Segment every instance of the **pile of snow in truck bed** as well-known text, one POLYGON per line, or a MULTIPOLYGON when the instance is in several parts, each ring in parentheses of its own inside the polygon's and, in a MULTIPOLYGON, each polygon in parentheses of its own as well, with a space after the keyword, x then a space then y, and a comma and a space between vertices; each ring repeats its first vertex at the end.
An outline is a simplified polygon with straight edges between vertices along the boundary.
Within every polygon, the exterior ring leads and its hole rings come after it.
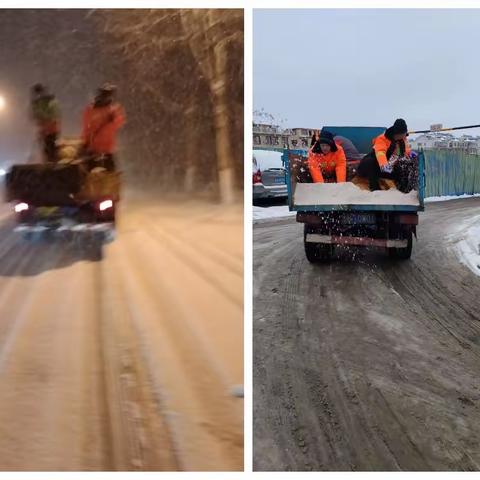
POLYGON ((407 194, 403 193, 396 189, 384 190, 371 192, 366 190, 361 189, 351 182, 343 183, 297 183, 295 188, 294 203, 296 206, 329 205, 402 205, 419 206, 418 194, 415 190, 407 194))

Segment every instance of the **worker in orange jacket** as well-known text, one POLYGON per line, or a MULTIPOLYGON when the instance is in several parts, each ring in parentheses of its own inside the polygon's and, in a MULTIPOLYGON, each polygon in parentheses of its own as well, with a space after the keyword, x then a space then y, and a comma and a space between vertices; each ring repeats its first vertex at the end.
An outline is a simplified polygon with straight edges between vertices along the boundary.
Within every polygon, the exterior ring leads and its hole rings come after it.
POLYGON ((315 133, 312 139, 312 145, 309 151, 308 160, 308 167, 314 183, 332 183, 336 182, 339 183, 346 182, 346 157, 343 149, 340 144, 336 143, 332 133, 324 130, 319 133, 315 133))
POLYGON ((407 141, 408 129, 405 120, 401 119, 397 119, 393 126, 389 127, 384 133, 376 137, 373 141, 373 148, 371 152, 361 159, 357 172, 358 176, 367 178, 369 182, 369 187, 371 191, 380 190, 379 178, 384 178, 396 180, 396 176, 393 170, 394 164, 398 158, 406 157, 410 157, 411 149, 407 141))
POLYGON ((83 129, 82 133, 83 147, 84 151, 89 159, 90 167, 102 166, 111 171, 115 170, 114 156, 116 151, 116 137, 118 130, 125 124, 125 115, 123 107, 115 100, 116 86, 109 84, 105 84, 98 91, 93 103, 86 108, 83 114, 83 129))

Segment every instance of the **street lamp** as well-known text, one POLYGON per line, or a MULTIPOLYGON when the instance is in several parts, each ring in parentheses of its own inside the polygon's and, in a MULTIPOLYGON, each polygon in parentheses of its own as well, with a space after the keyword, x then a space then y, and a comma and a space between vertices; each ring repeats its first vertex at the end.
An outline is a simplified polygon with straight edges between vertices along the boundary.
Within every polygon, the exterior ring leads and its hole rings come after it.
POLYGON ((4 97, 2 96, 0 96, 0 111, 4 110, 6 105, 6 102, 4 97))

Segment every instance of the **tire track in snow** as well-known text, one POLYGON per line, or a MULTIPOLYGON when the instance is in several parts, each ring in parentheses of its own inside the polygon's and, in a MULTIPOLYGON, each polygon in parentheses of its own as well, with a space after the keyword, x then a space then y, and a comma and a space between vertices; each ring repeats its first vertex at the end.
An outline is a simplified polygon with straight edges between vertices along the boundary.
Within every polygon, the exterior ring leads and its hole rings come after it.
MULTIPOLYGON (((243 462, 243 444, 241 424, 241 408, 238 400, 230 398, 225 387, 224 374, 218 375, 218 360, 212 359, 211 349, 205 350, 199 342, 197 327, 193 327, 191 317, 196 315, 188 303, 188 296, 179 296, 179 292, 189 288, 185 283, 186 277, 177 272, 175 276, 175 284, 167 280, 167 272, 174 273, 175 268, 162 268, 151 262, 146 253, 145 242, 155 242, 147 236, 138 234, 128 237, 128 245, 121 245, 124 252, 116 257, 123 272, 127 294, 136 300, 136 309, 131 313, 145 347, 145 355, 160 398, 164 398, 173 434, 175 438, 183 468, 187 470, 219 470, 240 469, 243 462), (132 265, 144 265, 145 271, 140 275, 141 270, 132 265), (141 237, 133 241, 132 236, 141 237)), ((159 259, 164 258, 164 253, 157 248, 159 259)))

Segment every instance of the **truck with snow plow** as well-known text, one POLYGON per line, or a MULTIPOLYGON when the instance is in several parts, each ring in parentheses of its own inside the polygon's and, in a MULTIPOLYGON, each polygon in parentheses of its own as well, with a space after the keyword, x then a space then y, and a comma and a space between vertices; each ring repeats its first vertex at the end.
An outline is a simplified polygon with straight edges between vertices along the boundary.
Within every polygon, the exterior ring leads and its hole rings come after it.
POLYGON ((108 170, 102 167, 101 159, 93 162, 81 156, 78 143, 72 142, 61 145, 66 155, 60 157, 60 161, 55 163, 18 164, 12 166, 5 176, 5 191, 6 201, 13 204, 17 225, 15 230, 22 233, 26 238, 30 238, 33 234, 45 232, 66 235, 78 232, 88 232, 104 239, 111 235, 115 225, 116 207, 120 197, 120 172, 108 170))
POLYGON ((296 211, 296 221, 304 224, 304 246, 307 259, 311 262, 324 262, 331 259, 336 246, 375 247, 386 249, 390 257, 401 260, 410 259, 413 241, 418 223, 418 212, 424 210, 425 176, 424 172, 425 164, 423 151, 418 154, 418 186, 408 193, 403 193, 395 188, 371 192, 367 189, 362 189, 350 181, 355 175, 359 160, 372 149, 372 139, 386 130, 379 127, 329 127, 324 128, 335 134, 340 140, 345 139, 350 148, 344 148, 347 159, 347 183, 312 183, 308 170, 306 150, 284 150, 282 158, 287 170, 288 201, 290 211, 296 211))

